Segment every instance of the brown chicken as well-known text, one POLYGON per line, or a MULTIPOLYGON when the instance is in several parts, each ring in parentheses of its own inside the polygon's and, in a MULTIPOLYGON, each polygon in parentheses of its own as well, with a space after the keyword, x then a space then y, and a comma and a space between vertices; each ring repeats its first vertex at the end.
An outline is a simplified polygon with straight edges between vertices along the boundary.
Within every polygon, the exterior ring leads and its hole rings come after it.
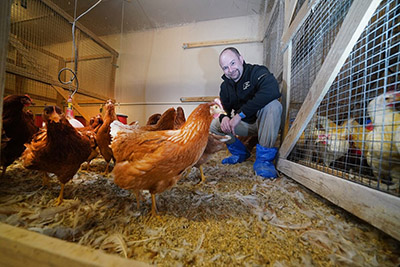
POLYGON ((206 163, 210 158, 213 154, 226 148, 225 142, 229 141, 232 138, 228 135, 222 136, 210 133, 208 137, 208 139, 207 144, 202 156, 200 158, 194 166, 195 167, 196 167, 200 170, 201 180, 199 183, 200 184, 205 182, 206 178, 204 174, 202 165, 206 163))
POLYGON ((177 107, 176 116, 174 124, 174 128, 172 129, 179 129, 186 121, 186 120, 183 108, 181 107, 177 107))
POLYGON ((176 108, 178 109, 171 108, 164 112, 162 115, 158 113, 151 115, 148 120, 146 124, 146 126, 140 127, 141 129, 148 130, 167 130, 178 129, 184 124, 186 120, 183 108, 181 107, 176 108), (162 123, 162 129, 159 127, 146 127, 148 126, 157 124, 162 117, 165 122, 162 123), (173 122, 171 121, 174 116, 174 120, 173 122), (172 116, 172 114, 173 113, 176 115, 172 116))
POLYGON ((99 148, 101 154, 107 163, 105 171, 105 174, 108 174, 109 170, 109 167, 111 159, 115 162, 114 156, 112 151, 110 147, 111 142, 110 129, 110 125, 113 121, 117 120, 117 115, 116 117, 114 102, 113 104, 112 100, 108 100, 105 105, 105 113, 102 126, 99 129, 96 135, 96 141, 99 148))
POLYGON ((184 125, 179 130, 153 131, 119 131, 117 122, 111 123, 111 134, 113 138, 111 146, 115 156, 116 162, 113 172, 114 176, 114 182, 122 188, 136 191, 143 190, 149 190, 152 197, 152 214, 157 215, 155 194, 160 193, 173 186, 181 177, 183 172, 188 168, 192 167, 200 158, 203 153, 208 141, 208 132, 213 116, 218 116, 222 111, 219 106, 212 103, 206 103, 198 106, 192 113, 184 125))
POLYGON ((87 163, 86 170, 90 170, 90 162, 99 155, 99 151, 96 139, 96 135, 99 129, 102 125, 103 124, 103 120, 101 114, 99 114, 89 120, 89 124, 88 126, 81 128, 76 128, 80 133, 88 137, 90 141, 91 147, 91 152, 87 160, 86 161, 87 163))
POLYGON ((159 120, 161 116, 161 114, 159 113, 158 113, 151 115, 148 119, 146 125, 152 125, 156 124, 159 120))
POLYGON ((24 111, 24 108, 34 103, 28 95, 11 95, 4 98, 3 103, 2 131, 1 152, 2 177, 4 177, 7 167, 14 162, 17 158, 19 158, 25 149, 24 144, 30 142, 33 135, 38 131, 38 127, 35 125, 32 112, 28 111, 24 111))
POLYGON ((43 120, 46 126, 35 134, 31 143, 26 145, 26 149, 21 157, 24 167, 31 169, 38 170, 55 174, 61 184, 61 190, 59 196, 54 204, 59 205, 63 202, 63 197, 64 187, 67 182, 72 179, 82 164, 88 157, 90 153, 90 142, 87 137, 78 132, 68 121, 58 106, 47 106, 43 112, 43 120))
POLYGON ((147 131, 152 131, 167 130, 171 130, 173 129, 176 115, 176 110, 173 108, 169 108, 162 114, 160 118, 156 123, 156 124, 141 126, 143 127, 139 127, 140 130, 147 131))

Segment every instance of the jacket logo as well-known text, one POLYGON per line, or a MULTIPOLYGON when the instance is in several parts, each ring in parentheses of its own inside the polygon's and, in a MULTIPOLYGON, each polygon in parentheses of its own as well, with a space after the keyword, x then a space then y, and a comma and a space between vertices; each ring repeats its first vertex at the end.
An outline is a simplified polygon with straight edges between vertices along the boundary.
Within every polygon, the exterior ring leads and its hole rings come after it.
POLYGON ((245 90, 249 88, 250 86, 250 81, 248 81, 244 83, 243 86, 243 90, 245 90))

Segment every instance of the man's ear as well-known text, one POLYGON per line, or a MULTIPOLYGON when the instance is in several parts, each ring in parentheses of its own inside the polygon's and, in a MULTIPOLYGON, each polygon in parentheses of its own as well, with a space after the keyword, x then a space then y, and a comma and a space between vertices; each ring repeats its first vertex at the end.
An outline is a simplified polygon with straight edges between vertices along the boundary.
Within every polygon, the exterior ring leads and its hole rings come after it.
POLYGON ((239 59, 241 64, 243 65, 244 61, 242 54, 241 56, 240 54, 239 59))

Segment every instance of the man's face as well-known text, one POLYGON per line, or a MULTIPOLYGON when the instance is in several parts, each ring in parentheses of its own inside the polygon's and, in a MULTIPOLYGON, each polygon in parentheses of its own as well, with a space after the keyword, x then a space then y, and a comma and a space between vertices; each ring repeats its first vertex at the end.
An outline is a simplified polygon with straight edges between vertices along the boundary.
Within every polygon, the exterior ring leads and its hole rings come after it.
POLYGON ((238 57, 235 53, 230 50, 226 50, 220 55, 219 62, 220 66, 224 73, 227 78, 231 79, 235 82, 236 82, 241 78, 243 71, 243 57, 241 56, 238 57))

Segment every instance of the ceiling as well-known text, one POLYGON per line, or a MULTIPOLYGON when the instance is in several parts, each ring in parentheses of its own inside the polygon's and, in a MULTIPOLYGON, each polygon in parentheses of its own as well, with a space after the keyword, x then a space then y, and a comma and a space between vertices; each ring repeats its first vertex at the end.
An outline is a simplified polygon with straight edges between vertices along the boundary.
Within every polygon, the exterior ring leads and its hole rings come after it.
MULTIPOLYGON (((263 14, 266 0, 102 0, 99 4, 85 15, 79 19, 80 23, 99 36, 126 32, 168 27, 190 23, 211 20, 259 14, 263 14)), ((74 14, 75 0, 51 0, 74 18, 74 14)), ((83 13, 99 1, 97 0, 77 0, 76 18, 83 13)))

